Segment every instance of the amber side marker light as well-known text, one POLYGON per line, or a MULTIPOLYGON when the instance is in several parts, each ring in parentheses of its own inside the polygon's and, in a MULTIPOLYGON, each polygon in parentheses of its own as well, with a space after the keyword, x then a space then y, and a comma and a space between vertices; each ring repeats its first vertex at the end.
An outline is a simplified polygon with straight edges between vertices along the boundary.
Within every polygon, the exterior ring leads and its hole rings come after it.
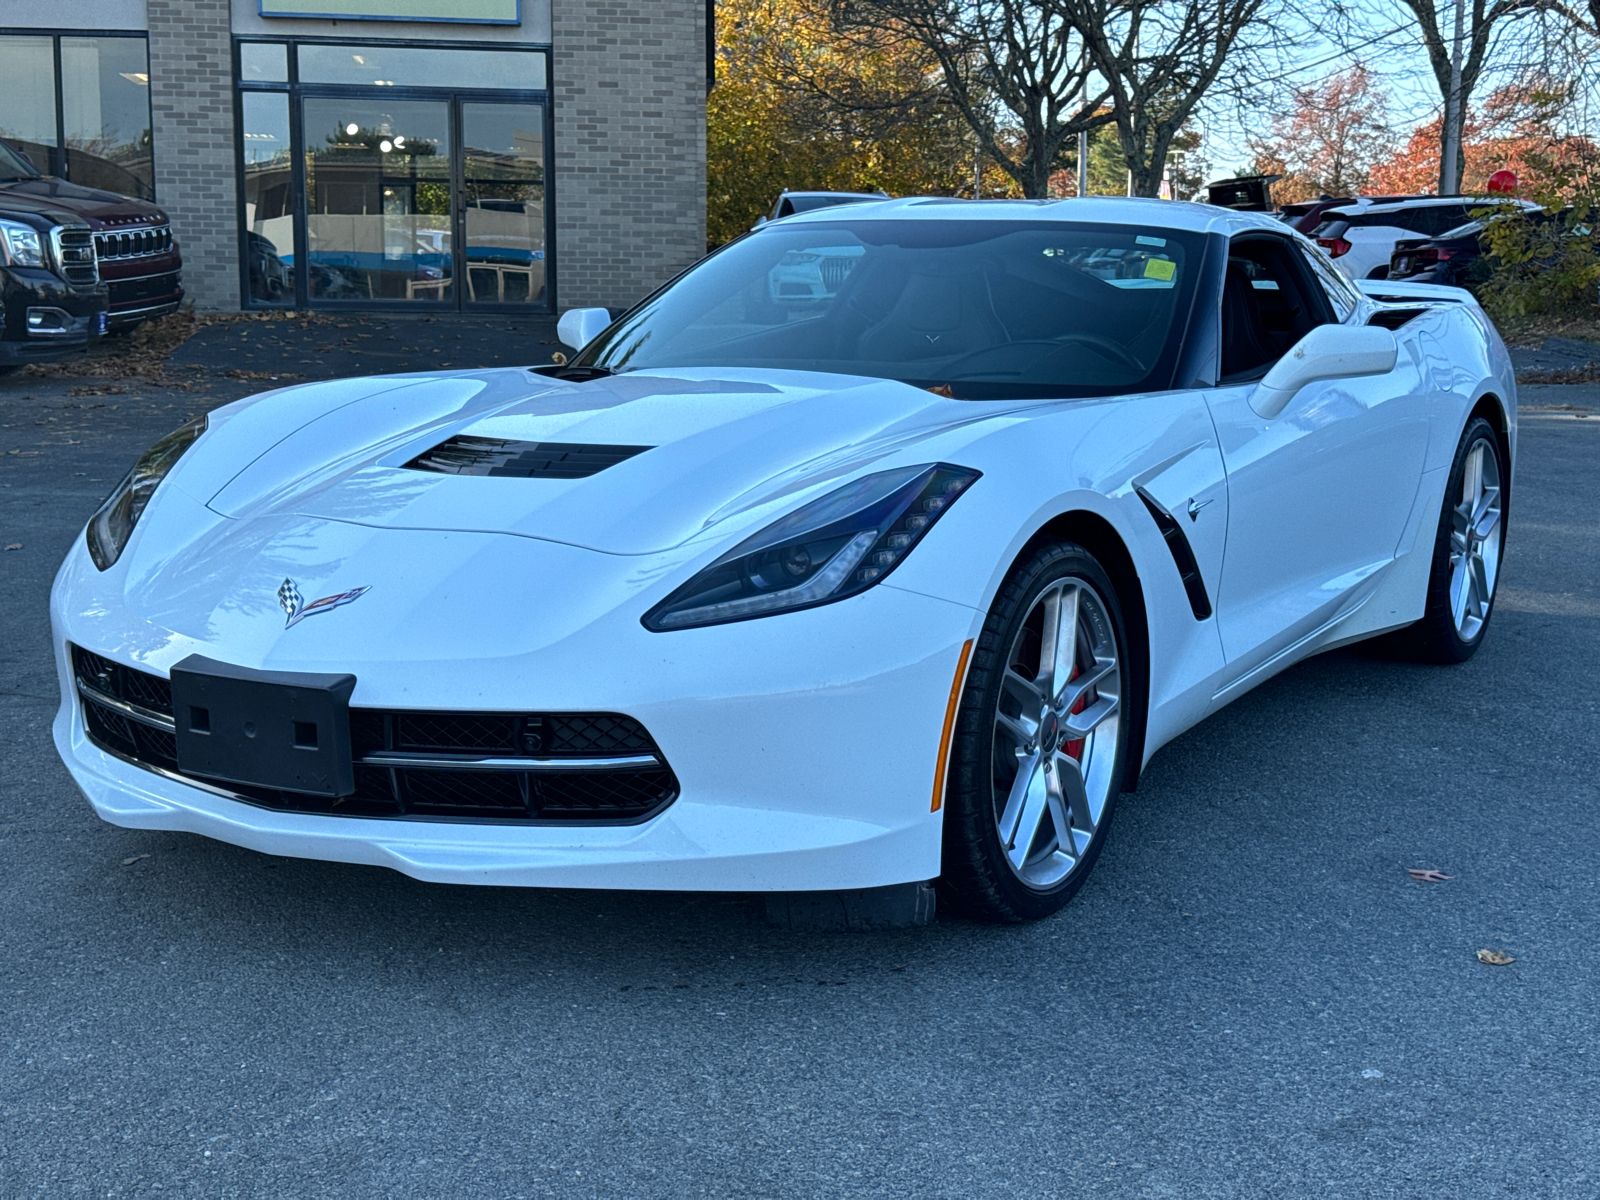
POLYGON ((941 736, 930 812, 938 812, 942 807, 952 732, 961 696, 967 665, 974 642, 969 638, 962 647, 953 681, 941 736))

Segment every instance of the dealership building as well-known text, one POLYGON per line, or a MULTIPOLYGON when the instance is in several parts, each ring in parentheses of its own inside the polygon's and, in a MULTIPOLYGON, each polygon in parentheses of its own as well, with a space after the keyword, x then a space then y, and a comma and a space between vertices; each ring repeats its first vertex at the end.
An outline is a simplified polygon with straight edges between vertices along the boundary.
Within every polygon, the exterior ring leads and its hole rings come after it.
POLYGON ((51 0, 0 0, 0 136, 28 154, 40 170, 79 183, 154 200, 167 213, 183 254, 183 287, 199 309, 376 308, 424 313, 537 311, 629 304, 703 254, 705 245, 705 101, 711 66, 711 0, 51 0))

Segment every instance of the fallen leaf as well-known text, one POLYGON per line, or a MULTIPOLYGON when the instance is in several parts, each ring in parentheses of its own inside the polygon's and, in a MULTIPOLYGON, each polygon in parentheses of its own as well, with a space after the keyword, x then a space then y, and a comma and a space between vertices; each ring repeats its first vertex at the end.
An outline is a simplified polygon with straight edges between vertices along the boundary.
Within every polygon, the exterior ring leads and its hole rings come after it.
POLYGON ((152 856, 148 853, 143 853, 122 860, 122 866, 129 866, 141 860, 150 858, 152 856))
POLYGON ((954 399, 953 390, 949 384, 943 384, 933 387, 927 388, 926 390, 939 397, 954 399))
POLYGON ((22 543, 11 543, 4 547, 5 551, 12 551, 21 550, 23 547, 22 543))
POLYGON ((1425 882, 1436 882, 1449 880, 1454 877, 1444 875, 1433 869, 1408 869, 1408 874, 1413 880, 1425 882))
POLYGON ((1485 949, 1479 949, 1476 953, 1477 960, 1486 965, 1507 965, 1516 961, 1514 957, 1500 951, 1485 949))

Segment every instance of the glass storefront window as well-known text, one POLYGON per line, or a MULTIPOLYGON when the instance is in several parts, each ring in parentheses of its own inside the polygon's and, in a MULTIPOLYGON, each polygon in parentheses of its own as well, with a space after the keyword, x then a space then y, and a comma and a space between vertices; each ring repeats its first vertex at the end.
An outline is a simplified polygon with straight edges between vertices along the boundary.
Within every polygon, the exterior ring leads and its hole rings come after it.
POLYGON ((314 300, 393 300, 453 305, 450 109, 449 101, 389 101, 385 99, 307 98, 303 101, 302 126, 308 163, 306 185, 309 296, 314 300))
POLYGON ((468 303, 537 303, 545 300, 543 106, 535 104, 466 102, 461 107, 464 179, 463 232, 468 303))
POLYGON ((4 102, 0 106, 0 135, 31 158, 35 168, 44 174, 53 171, 52 149, 57 146, 54 49, 51 36, 2 36, 0 40, 0 80, 4 80, 4 102))
POLYGON ((147 43, 143 38, 121 37, 61 37, 62 113, 66 155, 66 176, 75 183, 145 199, 153 198, 153 184, 147 43))
POLYGON ((260 92, 242 95, 246 261, 250 299, 268 304, 294 304, 295 222, 291 176, 291 149, 289 125, 289 96, 285 93, 260 92))
POLYGON ((0 35, 0 135, 28 155, 39 172, 61 176, 79 184, 142 199, 154 199, 147 42, 144 36, 0 35))
POLYGON ((298 47, 300 82, 305 83, 452 88, 542 90, 546 87, 544 54, 528 52, 359 45, 302 45, 298 47))
POLYGON ((240 78, 247 81, 288 82, 287 45, 280 43, 258 43, 242 42, 240 46, 240 78))

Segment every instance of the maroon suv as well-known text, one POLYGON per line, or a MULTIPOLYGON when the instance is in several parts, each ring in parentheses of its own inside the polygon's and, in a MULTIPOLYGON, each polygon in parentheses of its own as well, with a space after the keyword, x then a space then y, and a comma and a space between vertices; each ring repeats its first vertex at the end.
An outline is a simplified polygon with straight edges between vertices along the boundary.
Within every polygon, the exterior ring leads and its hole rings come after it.
POLYGON ((0 141, 0 207, 8 200, 18 200, 34 211, 52 210, 86 224, 92 233, 100 275, 109 291, 109 324, 113 330, 174 311, 182 301, 181 258, 165 213, 154 204, 39 174, 25 155, 0 141))

